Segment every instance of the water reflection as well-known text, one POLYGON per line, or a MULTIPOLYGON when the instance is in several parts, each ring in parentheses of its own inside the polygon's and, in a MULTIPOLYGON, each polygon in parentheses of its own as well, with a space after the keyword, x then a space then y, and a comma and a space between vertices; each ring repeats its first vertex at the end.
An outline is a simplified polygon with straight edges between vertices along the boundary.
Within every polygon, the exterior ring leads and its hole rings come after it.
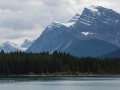
POLYGON ((61 89, 66 90, 119 90, 120 86, 120 77, 0 77, 0 89, 3 90, 9 90, 7 89, 12 90, 63 90, 61 89))

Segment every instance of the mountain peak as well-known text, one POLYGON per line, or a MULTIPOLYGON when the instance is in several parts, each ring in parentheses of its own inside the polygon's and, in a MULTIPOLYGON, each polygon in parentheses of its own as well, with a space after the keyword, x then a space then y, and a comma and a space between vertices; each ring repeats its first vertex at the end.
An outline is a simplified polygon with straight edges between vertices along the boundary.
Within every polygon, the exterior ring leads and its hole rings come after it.
POLYGON ((91 7, 87 7, 84 9, 88 9, 95 12, 98 12, 98 10, 96 6, 89 6, 91 7))
POLYGON ((6 43, 1 44, 1 47, 3 47, 7 45, 17 47, 17 45, 8 41, 4 42, 6 43))
POLYGON ((73 19, 70 19, 69 23, 72 22, 76 23, 80 17, 80 15, 81 14, 77 13, 71 18, 73 19))
POLYGON ((98 15, 100 16, 101 13, 100 13, 98 8, 94 6, 89 6, 91 7, 85 7, 82 14, 91 15, 95 16, 98 15))
POLYGON ((109 11, 113 11, 114 10, 110 9, 100 6, 92 6, 94 5, 88 7, 84 7, 92 11, 99 12, 101 8, 101 10, 109 11))
POLYGON ((92 6, 84 8, 84 10, 95 13, 99 13, 104 15, 108 15, 112 13, 112 14, 116 15, 120 15, 120 13, 118 13, 111 9, 100 6, 92 6))
POLYGON ((35 41, 36 40, 31 40, 25 39, 24 43, 20 46, 23 48, 25 49, 23 50, 25 50, 32 45, 35 41))
POLYGON ((74 25, 75 22, 71 22, 73 21, 66 23, 54 22, 53 22, 46 28, 50 28, 49 29, 50 32, 53 28, 57 27, 55 28, 60 28, 62 26, 66 27, 70 27, 70 26, 74 25))
POLYGON ((62 26, 69 27, 75 24, 78 20, 80 16, 80 15, 81 14, 77 13, 71 18, 73 19, 70 19, 68 23, 63 23, 55 21, 50 24, 47 28, 51 29, 55 27, 59 27, 60 28, 62 26))
POLYGON ((51 23, 47 28, 52 29, 54 27, 58 27, 62 26, 62 23, 55 21, 51 23))
POLYGON ((6 42, 0 45, 0 49, 2 49, 6 52, 10 52, 20 50, 18 51, 22 50, 21 47, 15 44, 8 41, 6 41, 6 42))

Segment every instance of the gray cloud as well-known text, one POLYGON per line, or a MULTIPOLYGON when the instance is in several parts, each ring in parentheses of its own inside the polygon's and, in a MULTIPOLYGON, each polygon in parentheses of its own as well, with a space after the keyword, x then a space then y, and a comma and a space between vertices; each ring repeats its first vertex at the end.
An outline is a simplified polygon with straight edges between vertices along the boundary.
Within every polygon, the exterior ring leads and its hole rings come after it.
POLYGON ((98 6, 103 6, 108 8, 112 8, 114 10, 118 12, 120 12, 120 4, 119 0, 81 0, 43 0, 9 0, 11 1, 5 0, 0 0, 0 37, 0 43, 1 43, 8 40, 11 41, 13 41, 13 43, 18 43, 18 44, 22 43, 22 40, 26 39, 24 38, 32 39, 37 38, 46 27, 47 26, 54 21, 64 22, 68 22, 72 17, 75 13, 81 13, 85 6, 86 7, 93 5, 98 6))
POLYGON ((53 7, 57 7, 62 6, 63 2, 67 0, 56 0, 58 1, 54 0, 48 0, 50 1, 46 0, 42 0, 43 3, 47 6, 53 7))

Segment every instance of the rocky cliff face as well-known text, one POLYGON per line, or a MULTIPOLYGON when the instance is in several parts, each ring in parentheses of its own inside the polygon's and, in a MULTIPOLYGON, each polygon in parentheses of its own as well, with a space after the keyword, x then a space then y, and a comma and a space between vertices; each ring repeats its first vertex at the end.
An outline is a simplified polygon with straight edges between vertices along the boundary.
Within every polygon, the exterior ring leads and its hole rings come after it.
POLYGON ((120 14, 110 9, 104 8, 99 6, 97 7, 93 7, 94 9, 93 11, 90 9, 85 8, 81 16, 78 21, 78 22, 75 26, 75 28, 78 32, 77 38, 82 39, 92 39, 90 38, 95 39, 103 40, 116 45, 120 47, 120 34, 119 36, 120 28, 120 14), (80 36, 80 33, 84 34, 86 36, 88 37, 86 37, 80 36))

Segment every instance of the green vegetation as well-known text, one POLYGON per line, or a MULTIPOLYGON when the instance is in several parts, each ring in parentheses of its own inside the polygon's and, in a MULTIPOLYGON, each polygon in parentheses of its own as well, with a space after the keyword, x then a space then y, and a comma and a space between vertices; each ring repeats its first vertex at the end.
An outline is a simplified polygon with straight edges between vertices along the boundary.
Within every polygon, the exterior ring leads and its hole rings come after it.
POLYGON ((85 57, 80 57, 82 58, 75 57, 69 54, 70 53, 65 53, 54 51, 53 54, 49 54, 48 52, 36 53, 32 53, 18 52, 4 53, 4 51, 1 51, 0 54, 0 75, 20 75, 37 74, 65 74, 69 75, 86 74, 98 74, 102 75, 115 74, 120 74, 120 62, 119 58, 110 59, 106 59, 102 60, 97 58, 85 57))

